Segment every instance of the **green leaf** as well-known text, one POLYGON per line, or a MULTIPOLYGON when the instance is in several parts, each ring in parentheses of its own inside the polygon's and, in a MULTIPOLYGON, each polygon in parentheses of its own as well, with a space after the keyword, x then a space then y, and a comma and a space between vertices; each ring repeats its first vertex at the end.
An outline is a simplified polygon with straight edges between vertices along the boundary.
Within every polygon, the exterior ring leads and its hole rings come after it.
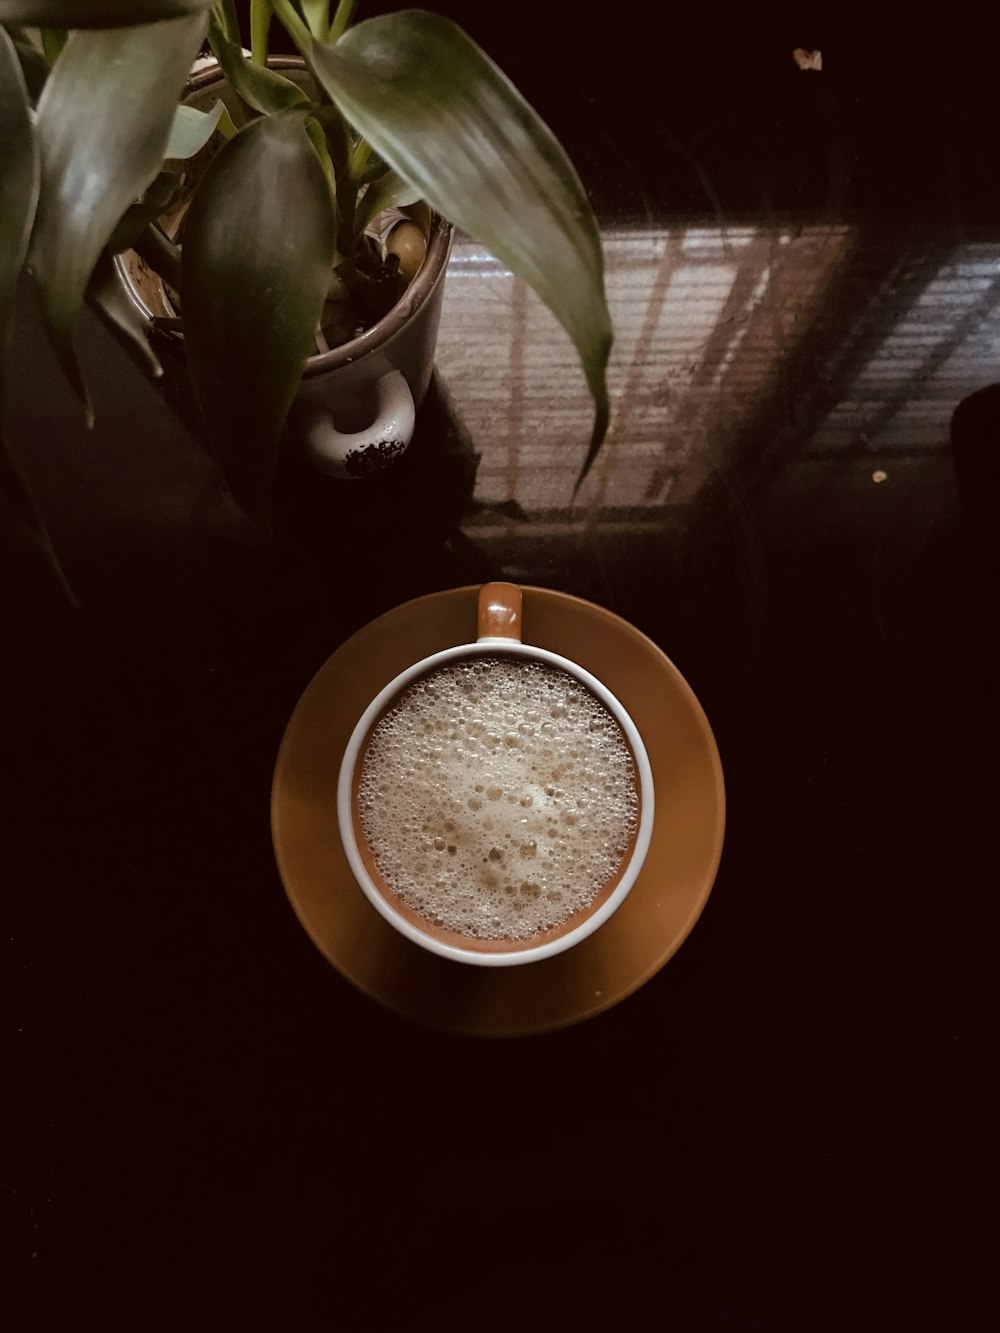
POLYGON ((269 37, 272 14, 272 6, 269 0, 251 0, 250 14, 251 48, 253 62, 260 66, 266 66, 269 43, 269 37))
POLYGON ((209 34, 213 51, 231 88, 253 110, 265 114, 308 104, 309 98, 295 83, 274 71, 253 63, 245 57, 240 46, 229 40, 213 16, 210 22, 209 34))
POLYGON ((0 23, 13 22, 50 28, 87 29, 115 28, 138 25, 190 15, 206 11, 213 0, 0 0, 0 23))
POLYGON ((206 18, 196 15, 142 27, 93 32, 73 32, 39 99, 37 127, 41 149, 42 183, 29 263, 36 280, 49 334, 65 372, 93 416, 71 340, 92 269, 124 210, 139 197, 161 169, 178 98, 205 31, 206 18))
POLYGON ((38 197, 40 174, 38 144, 32 120, 29 96, 15 47, 9 35, 0 27, 0 160, 4 164, 0 176, 0 351, 6 347, 18 279, 25 257, 38 197))
POLYGON ((205 145, 218 125, 225 107, 220 99, 210 111, 204 112, 190 106, 177 105, 164 157, 169 160, 180 160, 192 157, 205 145))
POLYGON ((401 208, 415 203, 421 198, 420 193, 396 172, 390 169, 370 183, 358 204, 355 214, 355 231, 359 236, 379 212, 392 207, 401 208))
POLYGON ((328 39, 332 42, 337 41, 351 23, 357 0, 338 0, 336 12, 331 22, 328 39))
POLYGON ((307 115, 304 122, 305 130, 311 142, 330 185, 331 189, 335 189, 336 173, 326 140, 322 126, 313 115, 307 115))
MULTIPOLYGON (((39 187, 39 158, 28 93, 14 43, 6 31, 0 27, 0 160, 5 165, 0 177, 0 358, 4 358, 10 338, 18 279, 27 248, 39 187)), ((26 485, 8 451, 3 426, 6 393, 4 367, 0 361, 0 532, 13 532, 21 534, 42 551, 70 601, 74 602, 46 529, 26 485)))
POLYGON ((224 146, 207 170, 186 216, 181 297, 185 342, 193 386, 212 446, 235 497, 253 521, 266 528, 269 521, 268 485, 275 465, 279 437, 313 342, 329 281, 336 244, 336 217, 328 181, 304 129, 304 113, 286 112, 255 121, 224 146))
POLYGON ((338 107, 327 103, 322 105, 316 104, 311 107, 311 118, 321 125, 326 140, 327 150, 337 176, 347 173, 349 155, 352 148, 353 135, 338 107))
POLYGON ((301 10, 313 36, 320 40, 327 41, 329 34, 329 0, 301 0, 301 10))
POLYGON ((421 11, 403 11, 368 20, 349 30, 333 47, 313 42, 307 54, 318 79, 347 118, 380 155, 432 205, 483 245, 536 291, 563 325, 578 350, 595 404, 594 432, 581 477, 596 454, 607 426, 609 407, 605 375, 613 333, 604 293, 602 248, 596 222, 582 185, 559 142, 503 74, 462 30, 445 18, 421 11))
POLYGON ((68 36, 68 30, 61 28, 41 28, 40 33, 44 56, 49 66, 53 66, 64 47, 68 36))
POLYGON ((26 33, 16 26, 12 26, 9 33, 17 53, 30 97, 32 102, 37 101, 49 73, 49 66, 40 43, 40 38, 36 42, 26 33))
POLYGON ((237 11, 235 0, 214 0, 211 11, 211 22, 220 25, 223 33, 230 42, 237 44, 241 44, 241 31, 239 15, 237 11))

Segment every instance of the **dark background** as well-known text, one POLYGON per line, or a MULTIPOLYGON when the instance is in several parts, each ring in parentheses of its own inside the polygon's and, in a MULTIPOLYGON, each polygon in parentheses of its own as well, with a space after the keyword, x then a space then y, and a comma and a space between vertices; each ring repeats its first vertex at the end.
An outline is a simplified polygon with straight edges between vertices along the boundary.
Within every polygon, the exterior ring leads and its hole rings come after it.
POLYGON ((8 1327, 23 1329, 703 1330, 707 1333, 986 1333, 996 1327, 997 710, 992 628, 997 608, 995 415, 958 443, 960 492, 947 424, 952 405, 997 377, 1000 345, 987 340, 967 377, 937 389, 936 436, 919 448, 868 439, 841 453, 812 449, 848 332, 864 324, 869 351, 902 317, 882 285, 902 255, 933 266, 965 244, 1000 250, 995 41, 927 30, 705 12, 585 17, 573 5, 446 6, 514 78, 568 146, 603 223, 670 227, 711 221, 854 226, 870 258, 803 312, 811 331, 767 393, 754 388, 741 432, 715 449, 698 503, 546 541, 524 526, 502 543, 478 538, 474 454, 489 457, 490 432, 471 438, 442 385, 430 395, 411 452, 392 476, 348 497, 283 465, 276 483, 277 541, 265 543, 227 501, 200 449, 101 329, 88 319, 80 343, 99 418, 90 434, 53 366, 27 289, 11 356, 10 442, 35 491, 83 610, 70 613, 31 554, 9 542, 3 553, 3 1085, 2 1205, 8 1327), (633 621, 673 657, 706 707, 722 753, 730 812, 717 886, 694 933, 660 974, 618 1007, 573 1029, 527 1040, 478 1040, 419 1028, 360 995, 327 964, 293 918, 273 862, 268 821, 270 774, 286 720, 314 671, 358 626, 406 598, 507 574, 516 566, 543 585, 591 598, 633 621), (823 71, 803 73, 790 57, 794 46, 822 48, 823 71))

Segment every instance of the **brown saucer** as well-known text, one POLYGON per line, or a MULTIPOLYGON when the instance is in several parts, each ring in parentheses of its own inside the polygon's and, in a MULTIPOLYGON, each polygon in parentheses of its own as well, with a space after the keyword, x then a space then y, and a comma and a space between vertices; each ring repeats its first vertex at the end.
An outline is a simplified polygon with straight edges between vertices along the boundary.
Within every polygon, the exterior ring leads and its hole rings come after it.
POLYGON ((355 723, 373 696, 408 665, 440 649, 475 639, 478 586, 424 596, 400 606, 365 626, 328 659, 303 694, 288 724, 278 756, 272 791, 272 834, 278 866, 290 900, 304 928, 328 960, 357 987, 402 1015, 442 1028, 473 1034, 512 1035, 542 1032, 574 1023, 611 1007, 647 981, 676 951, 701 913, 713 885, 723 842, 725 797, 721 764, 709 723, 688 684, 660 649, 626 621, 587 601, 543 588, 524 587, 524 640, 571 657, 601 679, 621 701, 643 734, 654 776, 656 811, 651 847, 639 878, 620 910, 592 936, 566 952, 543 961, 506 968, 472 967, 436 956, 403 938, 377 914, 355 883, 340 844, 335 808, 340 760, 355 723))

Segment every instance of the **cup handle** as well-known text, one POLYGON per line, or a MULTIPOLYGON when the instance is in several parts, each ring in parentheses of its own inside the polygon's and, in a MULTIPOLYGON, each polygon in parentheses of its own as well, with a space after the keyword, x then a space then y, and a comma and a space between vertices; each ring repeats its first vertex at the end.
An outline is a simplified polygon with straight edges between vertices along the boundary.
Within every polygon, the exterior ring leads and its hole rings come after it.
POLYGON ((354 433, 344 433, 337 430, 328 410, 317 406, 299 414, 299 427, 303 449, 321 470, 338 477, 361 477, 376 472, 409 446, 415 427, 415 405, 407 382, 399 370, 392 370, 381 377, 376 388, 377 409, 374 421, 364 430, 354 433))
POLYGON ((517 585, 503 582, 493 582, 482 586, 479 593, 478 608, 478 642, 489 641, 521 641, 522 621, 522 591, 517 585))

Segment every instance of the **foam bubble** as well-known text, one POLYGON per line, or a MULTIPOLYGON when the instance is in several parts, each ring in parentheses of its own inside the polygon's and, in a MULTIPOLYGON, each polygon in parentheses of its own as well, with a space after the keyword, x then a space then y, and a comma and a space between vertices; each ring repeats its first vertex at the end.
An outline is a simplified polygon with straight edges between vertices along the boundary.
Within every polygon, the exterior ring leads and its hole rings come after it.
POLYGON ((570 674, 542 663, 499 657, 455 661, 414 682, 376 724, 364 753, 358 795, 361 824, 384 882, 416 912, 438 926, 483 939, 522 939, 561 924, 588 905, 615 874, 638 823, 638 804, 633 758, 619 726, 597 698, 570 674))

